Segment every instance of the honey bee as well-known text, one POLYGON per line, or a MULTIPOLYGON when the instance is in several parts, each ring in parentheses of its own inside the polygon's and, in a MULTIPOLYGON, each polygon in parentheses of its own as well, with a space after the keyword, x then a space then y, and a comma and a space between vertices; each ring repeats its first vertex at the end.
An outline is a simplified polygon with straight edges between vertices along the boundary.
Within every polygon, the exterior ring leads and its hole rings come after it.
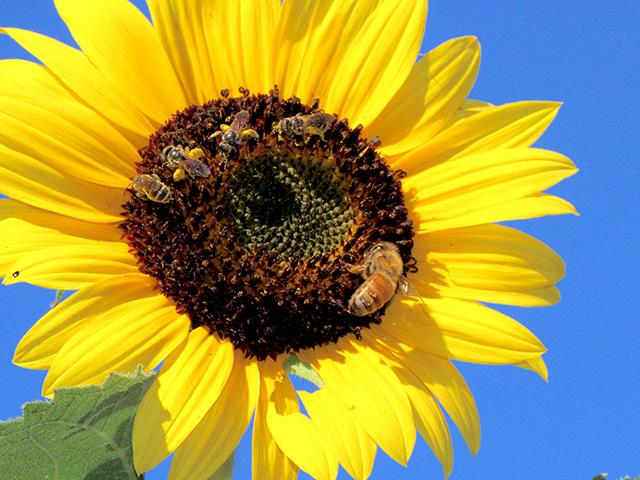
POLYGON ((285 118, 279 121, 273 129, 274 132, 278 134, 278 139, 281 140, 286 136, 303 136, 306 134, 310 136, 317 136, 324 140, 326 131, 330 128, 331 124, 335 119, 335 116, 327 113, 316 113, 307 115, 298 114, 292 117, 285 118))
POLYGON ((408 293, 410 288, 409 282, 403 274, 403 261, 399 253, 397 246, 389 242, 380 242, 367 251, 364 256, 363 264, 349 268, 354 273, 361 273, 365 281, 361 284, 351 297, 346 308, 349 313, 356 316, 367 316, 377 311, 390 301, 398 290, 404 293, 408 293))
POLYGON ((146 174, 141 174, 135 176, 132 180, 131 188, 136 192, 136 196, 140 198, 145 198, 154 202, 161 203, 169 203, 173 198, 170 188, 161 181, 159 177, 155 174, 150 175, 146 174))
POLYGON ((250 117, 249 111, 243 110, 234 115, 234 117, 230 125, 223 124, 219 126, 221 130, 211 135, 209 138, 222 137, 219 147, 223 154, 227 156, 235 156, 238 152, 238 147, 245 143, 249 137, 259 141, 259 135, 255 130, 248 128, 250 117))
POLYGON ((183 181, 187 174, 191 177, 206 178, 210 176, 211 172, 209 168, 200 158, 204 158, 204 152, 199 148, 191 150, 178 146, 171 145, 164 148, 162 152, 162 157, 168 167, 174 169, 173 178, 175 182, 183 181))

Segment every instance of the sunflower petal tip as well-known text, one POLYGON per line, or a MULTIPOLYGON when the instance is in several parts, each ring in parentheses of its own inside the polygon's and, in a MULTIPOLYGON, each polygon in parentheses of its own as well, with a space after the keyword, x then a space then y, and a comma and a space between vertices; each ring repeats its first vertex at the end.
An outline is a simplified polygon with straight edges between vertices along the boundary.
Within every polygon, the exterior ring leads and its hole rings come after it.
POLYGON ((12 359, 12 363, 16 366, 20 367, 24 367, 21 357, 23 356, 16 351, 12 359))
POLYGON ((480 449, 480 438, 477 438, 473 445, 470 445, 470 451, 473 456, 476 456, 478 453, 480 449))
POLYGON ((449 465, 443 466, 443 475, 445 480, 448 480, 450 477, 452 473, 453 468, 453 464, 452 463, 449 465))
POLYGON ((53 398, 54 392, 53 388, 45 382, 41 391, 41 395, 46 398, 53 398))
POLYGON ((457 38, 459 39, 457 40, 466 42, 471 45, 472 44, 479 44, 479 41, 477 36, 473 35, 465 35, 457 38))
POLYGON ((17 366, 25 367, 25 364, 28 363, 28 355, 29 351, 23 347, 24 337, 18 344, 15 349, 14 354, 12 359, 12 363, 17 366))
POLYGON ((580 212, 577 210, 573 204, 567 201, 564 201, 566 208, 565 212, 564 213, 576 216, 581 216, 580 212))

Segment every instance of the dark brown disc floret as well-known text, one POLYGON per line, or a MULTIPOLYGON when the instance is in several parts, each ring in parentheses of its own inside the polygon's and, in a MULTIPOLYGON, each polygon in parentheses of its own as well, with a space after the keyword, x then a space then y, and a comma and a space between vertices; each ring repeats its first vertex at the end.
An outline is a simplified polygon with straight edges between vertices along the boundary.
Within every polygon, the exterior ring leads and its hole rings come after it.
POLYGON ((367 316, 353 316, 345 307, 364 279, 354 268, 378 242, 390 242, 398 248, 406 270, 412 267, 412 225, 406 210, 400 180, 402 172, 392 171, 376 151, 377 142, 361 138, 361 126, 351 128, 346 120, 319 110, 318 102, 307 106, 296 98, 282 99, 276 89, 268 95, 251 95, 245 89, 234 99, 225 91, 219 99, 181 111, 150 137, 149 144, 140 151, 142 157, 120 225, 142 272, 156 278, 161 291, 176 303, 178 311, 188 314, 193 328, 204 326, 222 338, 226 338, 245 353, 258 359, 334 342, 350 332, 358 336, 362 328, 381 321, 384 307, 367 316))

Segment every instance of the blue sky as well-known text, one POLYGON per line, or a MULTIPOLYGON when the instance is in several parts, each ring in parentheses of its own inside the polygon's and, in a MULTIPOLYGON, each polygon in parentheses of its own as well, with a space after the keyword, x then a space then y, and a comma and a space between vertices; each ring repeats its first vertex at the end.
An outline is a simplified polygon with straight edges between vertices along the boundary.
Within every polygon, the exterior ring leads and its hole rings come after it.
MULTIPOLYGON (((560 305, 543 309, 502 308, 534 331, 547 346, 550 381, 547 385, 533 374, 510 367, 460 366, 477 400, 483 427, 482 447, 475 458, 468 453, 459 434, 454 433, 455 463, 452 479, 530 480, 545 478, 589 479, 598 472, 609 472, 613 479, 626 473, 640 475, 639 360, 640 330, 636 302, 640 290, 634 279, 640 267, 638 259, 639 206, 640 68, 637 61, 640 50, 640 2, 627 0, 613 2, 565 0, 484 0, 432 0, 423 52, 454 36, 476 34, 483 47, 482 66, 472 97, 495 103, 532 99, 564 101, 559 117, 537 146, 567 153, 578 165, 582 172, 552 190, 576 204, 581 217, 558 217, 513 223, 551 245, 566 260, 568 276, 560 285, 563 296, 560 305)), ((0 287, 0 387, 4 393, 0 402, 0 418, 16 417, 23 402, 38 398, 44 373, 20 369, 10 364, 14 347, 23 333, 45 312, 54 294, 31 286, 0 287)), ((27 28, 71 41, 49 0, 0 0, 0 25, 27 28)), ((420 440, 407 470, 379 453, 372 479, 442 478, 438 462, 420 440)), ((246 438, 238 453, 238 478, 249 478, 250 458, 246 438)), ((26 57, 7 38, 0 38, 0 58, 26 57)), ((166 464, 146 477, 157 480, 166 478, 166 464)))

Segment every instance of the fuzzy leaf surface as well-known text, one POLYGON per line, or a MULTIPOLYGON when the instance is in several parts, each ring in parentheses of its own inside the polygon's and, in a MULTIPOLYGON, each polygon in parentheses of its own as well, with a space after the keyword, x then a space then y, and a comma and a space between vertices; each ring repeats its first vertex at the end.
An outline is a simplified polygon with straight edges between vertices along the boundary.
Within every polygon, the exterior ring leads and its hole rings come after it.
POLYGON ((133 467, 131 437, 134 414, 141 400, 153 379, 153 375, 138 373, 132 375, 112 374, 103 385, 60 389, 56 391, 54 400, 27 403, 23 408, 24 417, 0 423, 0 477, 5 480, 140 480, 133 467))

